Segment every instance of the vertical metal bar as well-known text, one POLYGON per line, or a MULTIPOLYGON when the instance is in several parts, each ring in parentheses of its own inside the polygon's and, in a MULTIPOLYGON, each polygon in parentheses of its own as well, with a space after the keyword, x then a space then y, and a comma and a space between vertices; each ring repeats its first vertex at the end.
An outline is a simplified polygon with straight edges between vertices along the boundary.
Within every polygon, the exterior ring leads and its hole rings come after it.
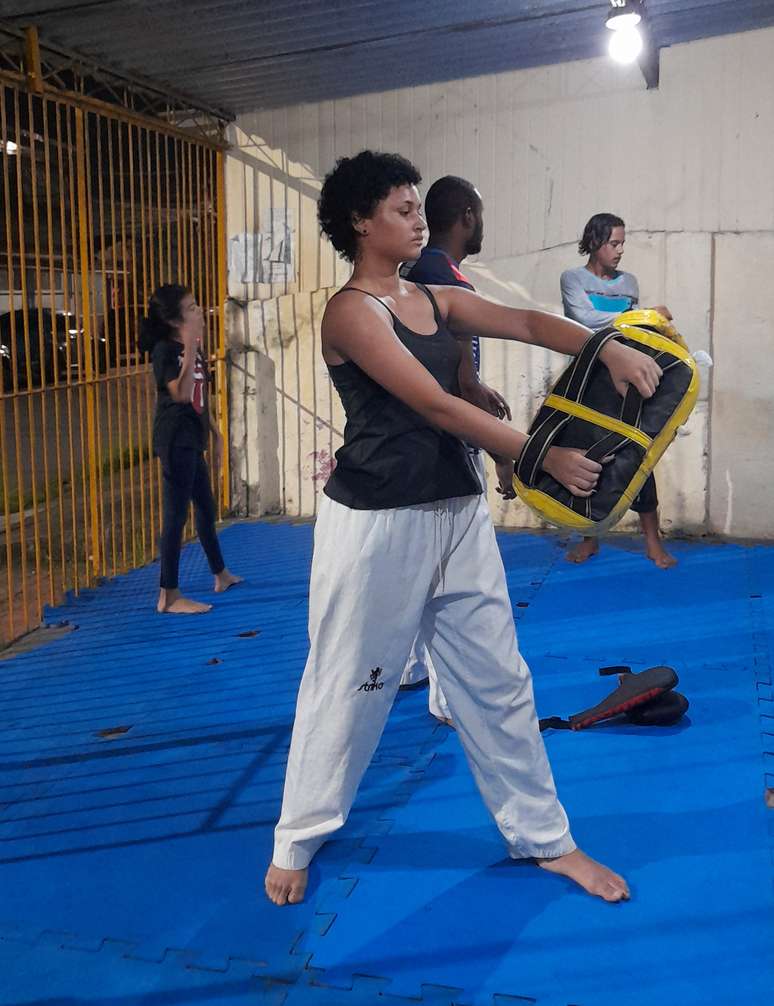
POLYGON ((2 493, 5 547, 6 558, 7 620, 7 635, 3 637, 5 641, 10 641, 14 635, 14 622, 13 618, 14 606, 15 582, 13 574, 14 569, 12 545, 13 530, 11 520, 11 513, 9 493, 8 468, 5 428, 6 405, 4 395, 4 391, 0 390, 0 407, 3 411, 2 418, 0 422, 0 467, 2 478, 2 493))
POLYGON ((224 156, 222 151, 218 150, 216 156, 217 210, 217 255, 218 277, 217 293, 218 307, 218 341, 216 381, 217 379, 218 423, 224 441, 223 462, 221 473, 223 506, 226 511, 230 509, 229 419, 227 404, 227 379, 225 363, 226 340, 225 323, 226 279, 226 232, 225 228, 226 214, 224 170, 224 156))
MULTIPOLYGON (((107 147, 110 213, 110 229, 113 269, 113 301, 111 311, 114 327, 112 334, 116 352, 115 363, 117 371, 121 370, 121 356, 120 319, 122 314, 120 306, 123 302, 125 314, 126 306, 120 290, 125 264, 122 257, 119 269, 117 256, 120 252, 119 233, 116 224, 116 195, 115 182, 116 172, 113 154, 113 129, 121 126, 110 118, 107 122, 107 147)), ((126 383, 125 375, 119 372, 116 376, 115 385, 116 409, 118 436, 119 466, 118 470, 120 521, 120 528, 114 530, 114 538, 120 530, 121 561, 120 566, 122 570, 127 568, 126 536, 126 504, 124 438, 124 410, 122 406, 122 392, 126 383)), ((122 207, 119 203, 119 211, 124 212, 122 207)))
MULTIPOLYGON (((138 153, 139 209, 141 244, 143 305, 147 304, 152 292, 154 260, 152 249, 152 221, 149 205, 149 198, 146 192, 146 173, 150 168, 147 131, 137 128, 138 153)), ((138 435, 141 451, 141 473, 145 470, 145 449, 151 438, 152 408, 150 400, 150 390, 146 372, 143 368, 138 379, 142 386, 137 388, 143 402, 141 426, 142 433, 138 435)), ((143 550, 146 558, 150 557, 147 548, 153 549, 156 538, 154 496, 154 485, 149 462, 147 475, 142 474, 142 484, 148 491, 147 509, 149 540, 143 550)), ((146 509, 145 497, 143 494, 143 514, 146 509)), ((152 183, 148 187, 152 192, 152 183)), ((148 175, 149 184, 152 178, 148 175)))
MULTIPOLYGON (((197 300, 200 306, 204 307, 206 300, 206 290, 204 284, 204 274, 202 256, 202 239, 203 217, 202 209, 200 160, 201 148, 197 145, 192 145, 191 151, 192 159, 192 189, 194 198, 192 200, 192 236, 195 229, 195 237, 197 300)), ((204 344, 202 348, 203 355, 207 356, 211 350, 211 338, 208 320, 205 313, 204 344)))
POLYGON ((88 451, 89 498, 88 506, 91 529, 91 568, 94 575, 98 577, 100 568, 100 540, 98 502, 97 467, 99 462, 97 455, 96 425, 91 297, 89 267, 89 208, 87 200, 87 174, 84 113, 80 107, 75 109, 79 246, 84 357, 86 388, 86 428, 88 451))
MULTIPOLYGON (((191 146, 192 170, 192 233, 196 256, 197 300, 202 310, 204 321, 202 353, 207 363, 208 371, 213 350, 213 341, 209 314, 207 308, 207 292, 203 259, 203 240, 202 231, 205 225, 201 187, 201 160, 202 148, 199 144, 191 146)), ((213 459, 212 435, 209 431, 207 438, 209 458, 213 459)), ((210 464, 210 480, 214 479, 215 475, 210 464)), ((218 496, 217 485, 215 485, 215 496, 218 496)))
MULTIPOLYGON (((113 342, 110 318, 110 308, 106 276, 108 264, 106 260, 107 251, 105 223, 103 178, 104 174, 102 136, 102 127, 110 129, 110 120, 104 117, 95 117, 95 163, 97 175, 97 188, 102 299, 102 310, 104 342, 104 368, 105 380, 98 385, 98 394, 105 399, 107 418, 106 428, 107 452, 101 446, 100 455, 100 469, 102 473, 107 465, 110 517, 107 534, 104 513, 104 473, 102 481, 103 512, 102 516, 103 538, 109 537, 111 562, 110 570, 114 575, 117 570, 116 513, 114 463, 116 455, 114 436, 112 400, 114 384, 108 373, 112 368, 111 354, 113 342)), ((110 248, 113 264, 111 272, 115 276, 115 247, 111 240, 110 248)), ((108 572, 106 547, 103 551, 103 568, 108 572)), ((118 464, 122 464, 119 440, 118 449, 118 464)))
MULTIPOLYGON (((147 130, 148 215, 149 245, 151 265, 149 287, 150 294, 163 282, 163 244, 160 223, 160 180, 158 176, 158 147, 159 135, 157 130, 147 130)), ((151 554, 155 553, 160 531, 161 507, 161 490, 154 461, 152 447, 152 433, 155 397, 147 367, 144 384, 146 395, 146 433, 148 476, 151 505, 151 554)))
MULTIPOLYGON (((206 329, 208 352, 208 358, 214 361, 213 374, 217 379, 217 358, 218 348, 216 320, 213 316, 213 305, 217 302, 212 290, 215 269, 211 267, 211 254, 214 244, 211 240, 211 223, 213 207, 210 164, 210 151, 201 145, 198 150, 200 185, 199 233, 202 240, 200 247, 200 257, 203 264, 204 278, 202 299, 206 307, 206 329)), ((219 517, 222 509, 220 486, 220 472, 216 473, 213 466, 211 476, 219 517)), ((214 415, 217 417, 219 407, 216 383, 213 398, 214 415)), ((224 443, 224 452, 228 449, 224 443)))
MULTIPOLYGON (((26 242, 24 216, 24 192, 22 171, 23 147, 21 126, 19 92, 14 89, 14 115, 17 134, 16 173, 17 205, 17 232, 20 266, 20 285, 22 300, 22 313, 26 390, 24 397, 27 407, 27 428, 30 432, 33 426, 30 402, 30 389, 32 385, 31 352, 29 333, 29 322, 26 253, 26 242)), ((27 572, 26 510, 22 462, 21 432, 18 411, 15 407, 15 413, 20 533, 20 558, 23 584, 26 588, 27 572)), ((30 440, 29 451, 31 492, 33 507, 33 528, 35 556, 37 567, 37 522, 36 469, 34 453, 30 440)), ((15 311, 11 311, 12 353, 17 353, 19 343, 13 331, 15 326, 15 311)), ((25 589, 23 589, 24 617, 25 627, 29 617, 30 609, 25 589)), ((14 375, 14 392, 18 391, 18 369, 14 375)), ((34 586, 39 607, 40 601, 38 585, 36 581, 34 586)))
POLYGON ((142 174, 148 185, 143 184, 143 189, 145 202, 144 211, 144 226, 147 226, 148 272, 147 293, 149 294, 159 285, 158 278, 159 272, 156 267, 156 256, 154 246, 154 222, 153 199, 154 190, 153 179, 153 165, 151 153, 151 134, 149 130, 144 130, 145 142, 145 170, 142 174))
MULTIPOLYGON (((210 199, 210 209, 208 230, 210 246, 209 258, 212 275, 213 337, 215 360, 215 412, 216 424, 224 439, 224 455, 223 464, 228 467, 230 447, 224 433, 222 420, 225 404, 222 400, 223 390, 219 373, 220 361, 220 311, 221 299, 218 288, 219 282, 219 273, 218 190, 218 181, 217 158, 214 150, 207 150, 210 199)), ((226 498, 224 494, 223 469, 218 480, 216 496, 219 519, 227 507, 226 498)))
POLYGON ((124 130, 128 135, 129 126, 119 122, 118 127, 118 148, 121 185, 121 250, 123 266, 124 344, 126 359, 126 371, 124 381, 124 386, 126 397, 127 435, 129 463, 129 498, 131 561, 132 566, 137 564, 136 546, 137 536, 135 517, 135 474, 133 416, 132 417, 134 360, 130 340, 130 320, 140 316, 137 310, 134 262, 134 253, 132 249, 130 272, 130 259, 127 249, 127 206, 129 202, 125 186, 132 183, 133 174, 127 174, 127 166, 124 145, 124 130))
MULTIPOLYGON (((165 252, 168 248, 168 231, 164 224, 164 213, 162 197, 161 158, 161 148, 162 134, 156 131, 156 213, 159 262, 158 283, 169 283, 170 264, 168 254, 165 261, 165 252), (165 241, 165 231, 167 235, 165 241)), ((162 506, 161 470, 157 461, 153 456, 153 444, 152 413, 150 408, 148 414, 149 431, 148 436, 148 443, 151 447, 148 463, 150 467, 150 479, 156 491, 156 497, 158 504, 156 511, 156 522, 153 527, 153 542, 158 541, 161 534, 162 506)))
MULTIPOLYGON (((145 472, 142 437, 142 414, 141 392, 139 385, 138 352, 134 346, 132 364, 132 382, 135 398, 136 427, 133 431, 136 435, 140 499, 140 554, 144 558, 148 555, 145 513, 145 472)), ((135 148, 132 123, 127 125, 130 198, 130 216, 132 279, 132 295, 133 315, 137 316, 144 307, 144 302, 141 308, 139 300, 136 247, 137 243, 137 225, 135 211, 135 148)))
POLYGON ((161 168, 160 153, 160 133, 155 131, 155 162, 156 184, 156 209, 157 213, 156 220, 159 264, 157 276, 154 285, 167 282, 168 270, 168 259, 165 264, 164 257, 165 245, 164 236, 164 224, 162 206, 161 168))
MULTIPOLYGON (((0 449, 2 453, 3 504, 5 526, 8 602, 8 638, 12 639, 15 634, 15 606, 16 584, 11 517, 9 474, 6 459, 5 426, 9 411, 4 400, 0 398, 3 411, 0 424, 0 449)), ((13 261, 13 240, 12 235, 9 166, 10 158, 5 155, 2 159, 3 171, 3 193, 6 259, 10 302, 10 321, 11 387, 12 395, 17 389, 14 312, 15 304, 15 273, 13 261)), ((0 85, 0 133, 4 150, 8 150, 8 137, 6 103, 6 88, 0 85)), ((18 400, 14 393, 10 404, 14 418, 14 431, 19 427, 16 418, 18 410, 18 400)), ((3 397, 5 393, 5 375, 3 375, 3 397)), ((26 609, 26 598, 23 592, 22 602, 26 609)), ((18 479, 18 452, 16 462, 18 479)))
POLYGON ((201 201, 200 232, 202 239, 202 255, 204 275, 204 285, 202 297, 202 302, 206 307, 206 326, 208 338, 208 350, 212 355, 217 351, 217 328, 213 331, 212 309, 214 301, 212 290, 213 272, 210 259, 212 247, 210 228, 210 223, 212 215, 212 198, 210 182, 209 159, 209 151, 202 146, 199 151, 201 166, 201 187, 202 197, 201 201))
MULTIPOLYGON (((182 190, 183 211, 182 224, 186 267, 184 283, 191 291, 195 298, 197 294, 195 280, 194 249, 192 232, 193 224, 193 212, 191 196, 191 172, 190 145, 187 141, 183 143, 182 162, 183 167, 182 190)), ((189 512, 186 530, 186 538, 192 537, 193 529, 192 507, 189 512)))
POLYGON ((182 207, 182 199, 181 190, 183 186, 184 178, 182 164, 182 141, 176 137, 174 141, 175 159, 175 198, 176 220, 177 255, 175 281, 184 284, 186 280, 186 246, 183 238, 182 207))
MULTIPOLYGON (((212 243, 210 237, 210 226, 212 205, 209 165, 209 150, 202 146, 199 150, 201 194, 199 229, 202 242, 200 249, 204 275, 202 302, 205 313, 208 356, 213 358, 217 357, 217 324, 213 324, 214 320, 212 311, 215 301, 212 290, 214 271, 211 266, 212 243)), ((215 486, 215 495, 219 498, 219 477, 215 486)), ((216 410, 218 402, 214 402, 216 410)))
POLYGON ((186 212, 185 216, 187 232, 188 250, 188 284, 195 298, 199 295, 196 283, 195 252, 195 246, 193 230, 193 195, 192 172, 192 147, 191 143, 185 143, 185 170, 186 212))
POLYGON ((98 537, 99 541, 97 575, 103 575, 107 572, 104 473, 105 454, 103 441, 104 425, 102 418, 104 386, 104 381, 100 380, 99 323, 97 312, 96 225, 94 209, 93 175, 92 166, 93 142, 91 124, 98 125, 95 114, 84 111, 84 159, 88 215, 88 251, 87 274, 90 293, 91 350, 93 366, 92 381, 92 395, 94 406, 95 449, 94 466, 97 489, 98 537))
MULTIPOLYGON (((61 443, 62 418, 59 367, 54 370, 53 402, 54 406, 54 440, 56 448, 56 496, 58 520, 58 531, 59 575, 57 585, 57 594, 67 586, 67 569, 65 543, 65 519, 64 504, 65 482, 63 476, 61 443)), ((52 170, 50 150, 51 139, 49 125, 49 117, 52 110, 58 116, 58 107, 45 99, 43 107, 43 131, 47 241, 49 269, 50 308, 52 319, 57 317, 56 293, 57 289, 57 273, 55 259, 54 232, 54 222, 51 178, 52 170)), ((70 336, 68 319, 63 315, 65 347, 69 346, 70 336)), ((50 553, 53 557, 54 542, 49 540, 50 553)), ((64 241, 63 231, 60 240, 64 241)))
POLYGON ((77 403, 77 432, 79 436, 80 486, 81 498, 76 517, 83 532, 81 539, 83 544, 82 573, 84 584, 88 586, 91 581, 91 538, 89 522, 86 516, 89 503, 88 468, 87 423, 83 420, 86 409, 86 392, 84 378, 83 345, 82 308, 79 284, 76 277, 83 275, 84 266, 80 254, 78 207, 77 201, 78 181, 77 161, 74 155, 76 144, 74 133, 76 110, 65 104, 67 132, 67 157, 72 257, 73 262, 72 279, 74 313, 77 335, 75 364, 77 377, 76 385, 77 403))
POLYGON ((164 154, 164 184, 166 195, 166 219, 167 257, 167 270, 165 276, 166 282, 172 282, 176 272, 172 256, 172 214, 170 190, 170 144, 172 142, 168 136, 164 136, 163 140, 164 154))
POLYGON ((69 240, 65 207, 66 201, 72 208, 72 199, 67 200, 65 185, 69 186, 69 178, 62 150, 63 135, 62 130, 62 115, 69 117, 68 107, 56 104, 56 127, 57 161, 59 184, 59 218, 61 238, 63 306, 68 327, 68 337, 66 341, 65 354, 66 371, 65 394, 67 421, 66 427, 69 465, 70 509, 72 536, 72 582, 76 593, 79 585, 78 548, 80 522, 77 516, 76 489, 76 469, 75 464, 73 431, 72 351, 70 333, 70 302, 68 262, 68 244, 69 240))
MULTIPOLYGON (((48 457, 48 403, 46 365, 47 354, 44 337, 43 314, 43 287, 40 242, 40 220, 37 178, 37 135, 35 109, 40 108, 41 100, 28 93, 27 104, 30 144, 30 163, 35 285, 35 298, 38 327, 38 347, 40 363, 40 395, 29 395, 30 413, 38 412, 39 430, 32 423, 29 433, 33 443, 39 434, 43 464, 43 482, 42 491, 46 536, 45 542, 41 541, 37 519, 34 524, 35 531, 36 579, 38 590, 39 608, 36 613, 35 622, 42 616, 42 585, 44 560, 47 567, 48 593, 49 603, 54 604, 54 596, 51 557, 52 530, 51 521, 51 490, 48 457)), ((52 329, 51 352, 52 372, 55 376, 58 369, 58 329, 56 315, 51 317, 52 329)), ((34 493, 35 498, 41 487, 36 486, 34 493)))
POLYGON ((36 94, 43 94, 44 84, 41 64, 38 31, 35 26, 29 26, 24 29, 25 36, 24 55, 24 63, 29 91, 36 94))
MULTIPOLYGON (((151 236, 151 248, 155 263, 150 287, 152 291, 165 282, 164 247, 160 168, 160 139, 158 130, 148 131, 149 229, 151 236)), ((156 553, 161 527, 162 493, 157 464, 153 455, 152 442, 152 434, 155 405, 155 390, 149 372, 146 371, 145 385, 148 398, 147 414, 148 476, 153 506, 151 517, 152 534, 151 539, 151 547, 156 553)))

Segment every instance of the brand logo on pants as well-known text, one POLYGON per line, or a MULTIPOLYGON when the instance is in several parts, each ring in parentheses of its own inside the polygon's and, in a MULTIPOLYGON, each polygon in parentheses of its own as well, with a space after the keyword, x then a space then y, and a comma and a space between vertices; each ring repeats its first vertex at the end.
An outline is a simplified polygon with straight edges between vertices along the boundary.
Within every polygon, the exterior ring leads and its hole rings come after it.
POLYGON ((383 672, 382 667, 378 667, 370 671, 370 681, 362 684, 356 691, 372 692, 377 690, 381 690, 384 686, 384 682, 378 680, 383 672))

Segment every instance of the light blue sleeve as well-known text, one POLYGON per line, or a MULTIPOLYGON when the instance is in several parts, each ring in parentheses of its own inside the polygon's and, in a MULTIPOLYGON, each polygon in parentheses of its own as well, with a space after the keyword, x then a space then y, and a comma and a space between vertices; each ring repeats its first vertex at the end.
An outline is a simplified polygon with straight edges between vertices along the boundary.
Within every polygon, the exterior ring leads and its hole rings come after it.
POLYGON ((607 327, 618 316, 619 312, 603 312, 595 309, 579 278, 572 269, 561 274, 560 286, 565 316, 595 331, 607 327))

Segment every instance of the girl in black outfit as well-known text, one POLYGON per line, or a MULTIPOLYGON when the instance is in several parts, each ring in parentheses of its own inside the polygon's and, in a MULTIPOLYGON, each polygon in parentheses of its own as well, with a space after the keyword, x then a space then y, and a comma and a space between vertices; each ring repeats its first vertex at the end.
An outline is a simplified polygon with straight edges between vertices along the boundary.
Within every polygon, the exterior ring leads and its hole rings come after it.
POLYGON ((150 352, 157 391, 157 402, 153 430, 153 452, 160 458, 163 477, 163 522, 160 546, 161 558, 160 591, 157 608, 160 613, 198 614, 209 611, 212 606, 183 597, 178 586, 179 561, 184 528, 190 503, 194 504, 196 529, 215 579, 214 590, 221 593, 241 580, 226 569, 215 530, 216 509, 211 489, 208 469, 204 456, 209 430, 215 435, 216 469, 220 467, 224 441, 209 415, 207 362, 199 349, 203 332, 203 314, 189 290, 177 284, 165 284, 157 289, 150 299, 147 318, 143 319, 139 344, 141 351, 150 352))

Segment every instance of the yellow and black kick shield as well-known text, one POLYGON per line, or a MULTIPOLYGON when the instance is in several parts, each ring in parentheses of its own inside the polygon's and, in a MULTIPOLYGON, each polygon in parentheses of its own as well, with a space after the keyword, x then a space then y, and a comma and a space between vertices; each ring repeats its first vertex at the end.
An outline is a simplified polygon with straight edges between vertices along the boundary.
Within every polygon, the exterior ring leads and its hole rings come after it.
POLYGON ((674 327, 655 311, 629 311, 617 317, 614 324, 590 337, 576 358, 560 377, 530 427, 529 438, 515 467, 513 484, 520 498, 542 519, 561 528, 579 531, 587 536, 603 534, 616 524, 629 508, 645 482, 695 405, 700 385, 696 363, 674 327), (613 338, 654 358, 664 373, 654 396, 645 400, 632 385, 624 399, 617 393, 606 367, 598 359, 601 349, 613 338), (576 497, 540 468, 546 453, 553 446, 580 449, 597 462, 610 455, 614 459, 603 465, 596 491, 588 498, 576 497))

